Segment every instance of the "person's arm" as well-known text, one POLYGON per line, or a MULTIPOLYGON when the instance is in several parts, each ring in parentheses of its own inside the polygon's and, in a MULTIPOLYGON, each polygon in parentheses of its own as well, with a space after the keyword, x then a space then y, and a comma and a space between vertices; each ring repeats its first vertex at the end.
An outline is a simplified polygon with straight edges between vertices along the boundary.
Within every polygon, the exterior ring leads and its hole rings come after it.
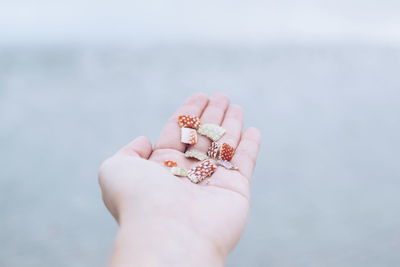
MULTIPOLYGON (((104 162, 100 168, 99 179, 105 204, 119 224, 119 228, 109 266, 223 266, 228 255, 240 238, 246 222, 250 196, 249 189, 250 180, 256 162, 261 136, 257 129, 250 128, 243 132, 243 113, 240 107, 229 103, 229 99, 222 95, 216 95, 210 98, 201 94, 190 97, 167 122, 154 148, 147 137, 138 137, 104 162), (220 141, 228 144, 237 149, 231 162, 240 168, 237 170, 230 170, 219 167, 206 183, 194 184, 187 179, 173 176, 163 164, 166 159, 177 162, 180 167, 190 169, 196 162, 183 156, 187 147, 180 142, 180 130, 177 124, 177 116, 187 114, 201 117, 201 122, 221 125, 227 131, 220 141)), ((200 135, 194 149, 206 152, 211 142, 200 135)))
POLYGON ((216 247, 207 240, 195 233, 189 228, 177 222, 160 219, 161 220, 147 223, 141 221, 139 226, 137 221, 129 222, 120 226, 113 251, 110 266, 203 266, 223 266, 227 255, 222 255, 216 247))

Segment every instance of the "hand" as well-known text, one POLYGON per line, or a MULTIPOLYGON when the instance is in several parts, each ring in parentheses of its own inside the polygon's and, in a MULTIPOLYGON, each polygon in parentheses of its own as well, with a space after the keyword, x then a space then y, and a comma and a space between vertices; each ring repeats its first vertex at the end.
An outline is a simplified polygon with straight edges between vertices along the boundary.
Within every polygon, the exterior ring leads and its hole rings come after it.
MULTIPOLYGON (((99 179, 105 204, 120 226, 111 262, 111 266, 222 266, 228 254, 234 247, 242 234, 246 222, 249 205, 249 184, 256 161, 261 137, 257 129, 251 127, 242 134, 243 114, 241 107, 230 104, 227 97, 219 94, 209 98, 201 93, 190 97, 185 102, 168 121, 161 133, 154 148, 147 137, 138 137, 104 162, 100 168, 99 179), (193 115, 201 117, 201 123, 212 123, 220 125, 226 129, 226 134, 219 140, 237 148, 232 162, 239 167, 239 171, 229 170, 219 167, 207 183, 193 184, 189 179, 173 176, 163 164, 165 160, 176 161, 180 167, 189 169, 199 161, 188 159, 183 155, 187 147, 180 142, 180 129, 177 123, 178 115, 193 115)), ((205 153, 211 142, 205 137, 199 135, 199 139, 194 148, 205 153)))

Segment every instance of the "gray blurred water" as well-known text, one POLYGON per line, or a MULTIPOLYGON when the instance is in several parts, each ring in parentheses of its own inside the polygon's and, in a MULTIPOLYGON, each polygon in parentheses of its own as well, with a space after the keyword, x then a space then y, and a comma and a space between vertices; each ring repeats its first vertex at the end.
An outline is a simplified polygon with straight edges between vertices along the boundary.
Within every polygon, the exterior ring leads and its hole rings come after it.
POLYGON ((112 46, 94 47, 88 46, 0 47, 0 210, 0 266, 104 266, 111 247, 116 226, 102 204, 96 176, 101 161, 135 136, 148 134, 154 141, 163 123, 179 103, 193 92, 225 92, 246 110, 247 126, 258 126, 265 135, 258 166, 254 177, 251 214, 244 236, 226 266, 266 266, 277 267, 318 266, 367 267, 400 266, 399 162, 400 110, 400 47, 357 44, 291 44, 287 43, 253 46, 182 45, 154 45, 145 47, 112 46))

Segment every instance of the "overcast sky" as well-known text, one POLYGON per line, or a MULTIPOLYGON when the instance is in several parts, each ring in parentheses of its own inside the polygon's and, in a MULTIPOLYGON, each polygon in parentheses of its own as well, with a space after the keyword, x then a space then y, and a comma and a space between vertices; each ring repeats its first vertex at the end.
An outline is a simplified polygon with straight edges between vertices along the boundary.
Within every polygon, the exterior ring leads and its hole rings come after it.
POLYGON ((260 43, 273 40, 324 41, 339 41, 343 40, 394 43, 400 43, 400 0, 336 0, 332 1, 318 0, 306 0, 302 1, 286 0, 273 1, 239 0, 222 1, 214 0, 191 1, 177 0, 158 0, 132 1, 115 0, 111 1, 91 0, 37 0, 33 1, 11 0, 0 0, 0 43, 71 42, 155 42, 164 41, 168 42, 183 41, 255 43, 260 43))

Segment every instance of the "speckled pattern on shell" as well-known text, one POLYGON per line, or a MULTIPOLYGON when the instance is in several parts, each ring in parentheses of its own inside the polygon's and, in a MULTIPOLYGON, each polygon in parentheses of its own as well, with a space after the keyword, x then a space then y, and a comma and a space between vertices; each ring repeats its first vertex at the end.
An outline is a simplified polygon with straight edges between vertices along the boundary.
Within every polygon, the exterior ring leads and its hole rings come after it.
POLYGON ((195 166, 188 171, 187 176, 193 183, 198 183, 210 176, 214 173, 217 167, 211 160, 204 160, 199 164, 195 166))
POLYGON ((178 117, 178 125, 181 127, 183 127, 195 129, 198 130, 201 124, 199 117, 195 116, 185 115, 183 115, 178 117))
POLYGON ((226 143, 223 143, 220 147, 219 155, 219 159, 227 161, 230 161, 232 159, 235 152, 235 149, 233 147, 226 143))
POLYGON ((216 142, 212 142, 207 152, 207 156, 211 158, 216 159, 218 158, 219 148, 219 144, 216 142))

